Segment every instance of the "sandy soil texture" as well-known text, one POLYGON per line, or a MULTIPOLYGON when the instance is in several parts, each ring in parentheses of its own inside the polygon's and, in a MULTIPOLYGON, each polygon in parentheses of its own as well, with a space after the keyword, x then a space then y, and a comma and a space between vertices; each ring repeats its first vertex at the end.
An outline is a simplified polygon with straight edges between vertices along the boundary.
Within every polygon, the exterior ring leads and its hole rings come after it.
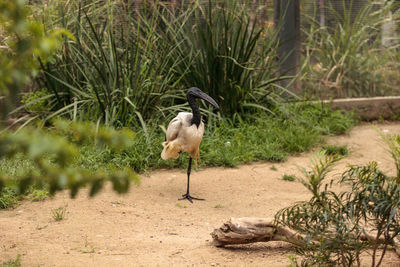
MULTIPOLYGON (((13 210, 0 210, 0 263, 14 258, 20 253, 22 266, 186 266, 191 265, 218 266, 289 266, 288 255, 294 254, 293 247, 281 242, 262 243, 224 248, 217 248, 210 245, 211 237, 209 233, 231 217, 272 217, 279 210, 297 201, 309 198, 309 194, 300 183, 281 180, 284 173, 301 176, 297 166, 309 166, 311 157, 319 148, 314 151, 291 157, 283 163, 255 163, 234 168, 204 168, 192 173, 191 194, 207 199, 192 203, 177 200, 186 190, 186 171, 176 170, 158 170, 142 176, 142 184, 138 187, 133 187, 128 194, 121 196, 113 193, 109 187, 92 199, 88 198, 86 191, 82 191, 76 199, 70 199, 66 192, 41 202, 25 202, 13 210), (65 206, 66 214, 63 220, 55 221, 52 216, 52 210, 65 206)), ((394 164, 385 144, 371 125, 363 125, 354 128, 349 134, 328 139, 329 144, 347 144, 351 153, 333 170, 333 175, 341 174, 348 164, 363 164, 374 160, 378 162, 381 169, 390 174, 395 174, 394 164)), ((385 259, 384 266, 400 266, 400 260, 391 249, 385 259)), ((381 124, 377 127, 387 133, 400 134, 400 124, 381 124)))

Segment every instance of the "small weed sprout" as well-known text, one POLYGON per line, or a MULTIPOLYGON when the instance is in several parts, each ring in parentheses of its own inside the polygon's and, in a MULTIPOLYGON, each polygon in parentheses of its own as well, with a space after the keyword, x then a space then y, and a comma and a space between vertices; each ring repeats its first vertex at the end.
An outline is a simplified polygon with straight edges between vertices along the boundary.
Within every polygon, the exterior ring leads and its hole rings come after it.
POLYGON ((48 227, 48 225, 44 225, 42 226, 38 226, 37 225, 36 230, 40 230, 44 229, 48 227))
POLYGON ((214 206, 214 208, 219 209, 223 208, 224 207, 220 204, 218 204, 214 206))
POLYGON ((335 145, 325 145, 327 146, 322 146, 322 148, 325 152, 325 154, 329 155, 346 156, 349 154, 349 150, 347 146, 345 145, 341 146, 335 145))
POLYGON ((28 195, 27 198, 32 201, 34 202, 38 201, 42 201, 46 199, 49 195, 49 194, 46 190, 34 189, 31 194, 28 195))
POLYGON ((8 261, 1 263, 0 262, 0 267, 19 267, 21 266, 21 262, 20 261, 21 256, 22 255, 18 254, 15 260, 11 259, 8 261))
POLYGON ((55 209, 52 209, 52 216, 55 221, 60 221, 64 219, 66 214, 66 206, 61 206, 63 207, 59 207, 55 209))
POLYGON ((186 205, 182 205, 182 204, 178 202, 177 204, 176 202, 176 206, 180 208, 187 208, 187 206, 186 205))
POLYGON ((284 174, 282 178, 283 180, 288 181, 295 181, 296 179, 295 175, 290 175, 284 174))
POLYGON ((84 248, 80 250, 83 253, 93 253, 95 252, 94 247, 91 246, 88 241, 87 236, 85 236, 85 239, 84 248))
POLYGON ((275 171, 277 171, 277 167, 276 169, 275 165, 272 165, 270 168, 270 170, 275 171))

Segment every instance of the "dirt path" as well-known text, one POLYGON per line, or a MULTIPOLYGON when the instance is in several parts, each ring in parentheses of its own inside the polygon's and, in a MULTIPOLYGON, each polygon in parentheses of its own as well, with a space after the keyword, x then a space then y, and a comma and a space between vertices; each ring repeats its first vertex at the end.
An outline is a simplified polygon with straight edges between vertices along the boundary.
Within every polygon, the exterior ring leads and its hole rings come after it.
MULTIPOLYGON (((14 258, 20 253, 22 266, 140 266, 201 265, 214 266, 218 265, 243 266, 285 266, 289 264, 288 255, 294 254, 291 246, 280 242, 273 242, 266 244, 255 244, 226 249, 216 248, 207 244, 211 239, 209 233, 231 217, 272 217, 276 211, 297 201, 307 199, 309 195, 300 183, 281 180, 283 174, 293 174, 301 177, 296 166, 308 166, 312 152, 289 158, 285 163, 258 163, 232 168, 208 168, 193 172, 191 188, 194 196, 204 197, 207 201, 198 201, 193 204, 177 200, 186 189, 186 173, 178 170, 159 170, 143 176, 141 186, 132 188, 129 194, 121 196, 114 194, 109 188, 92 199, 88 199, 83 191, 73 201, 65 192, 43 202, 26 202, 12 210, 0 210, 0 262, 14 258), (56 222, 52 217, 51 210, 66 205, 67 214, 64 220, 56 222)), ((351 155, 338 165, 333 173, 342 173, 347 163, 358 164, 377 160, 382 170, 391 174, 395 173, 393 162, 378 134, 369 124, 354 128, 349 135, 330 138, 328 144, 348 144, 351 155)), ((382 130, 394 134, 400 134, 400 124, 385 124, 377 126, 382 130)), ((391 251, 385 259, 385 266, 400 266, 400 259, 391 251)))

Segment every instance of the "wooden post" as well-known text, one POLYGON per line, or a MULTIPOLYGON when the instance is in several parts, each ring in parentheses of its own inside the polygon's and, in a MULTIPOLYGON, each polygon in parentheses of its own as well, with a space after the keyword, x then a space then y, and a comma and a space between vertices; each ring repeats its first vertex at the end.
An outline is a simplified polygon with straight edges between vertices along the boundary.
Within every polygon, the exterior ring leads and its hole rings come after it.
MULTIPOLYGON (((285 76, 297 76, 300 72, 300 31, 300 0, 274 0, 274 16, 275 26, 279 31, 279 41, 278 54, 280 62, 280 75, 285 76)), ((295 79, 289 79, 282 81, 281 85, 296 94, 301 92, 300 78, 295 79)))
POLYGON ((325 27, 325 4, 324 0, 320 0, 319 2, 320 18, 320 25, 321 27, 325 27))

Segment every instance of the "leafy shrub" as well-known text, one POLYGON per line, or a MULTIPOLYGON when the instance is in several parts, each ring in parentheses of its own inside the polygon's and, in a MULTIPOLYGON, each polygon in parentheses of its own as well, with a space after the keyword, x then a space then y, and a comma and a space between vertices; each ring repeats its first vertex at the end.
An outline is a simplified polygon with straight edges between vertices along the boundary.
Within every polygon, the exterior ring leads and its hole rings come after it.
POLYGON ((25 104, 25 110, 32 113, 38 114, 51 111, 50 110, 50 108, 48 104, 49 104, 46 98, 48 98, 49 93, 45 90, 37 90, 35 91, 29 92, 23 95, 21 101, 22 104, 25 104))
POLYGON ((397 176, 391 177, 379 170, 376 161, 364 166, 350 166, 340 179, 338 184, 350 186, 351 190, 338 193, 330 189, 335 180, 328 181, 327 176, 336 162, 342 158, 339 156, 322 154, 313 160, 313 165, 310 171, 303 169, 304 177, 302 183, 312 194, 312 198, 308 201, 303 201, 284 209, 277 213, 276 220, 278 224, 287 226, 301 234, 300 245, 297 251, 303 258, 302 266, 333 266, 340 265, 344 266, 361 265, 360 254, 371 247, 372 266, 380 266, 388 246, 394 244, 396 238, 400 232, 398 205, 400 204, 399 176, 400 148, 400 136, 383 137, 390 148, 397 167, 397 176), (381 245, 384 250, 378 257, 377 250, 381 245))

